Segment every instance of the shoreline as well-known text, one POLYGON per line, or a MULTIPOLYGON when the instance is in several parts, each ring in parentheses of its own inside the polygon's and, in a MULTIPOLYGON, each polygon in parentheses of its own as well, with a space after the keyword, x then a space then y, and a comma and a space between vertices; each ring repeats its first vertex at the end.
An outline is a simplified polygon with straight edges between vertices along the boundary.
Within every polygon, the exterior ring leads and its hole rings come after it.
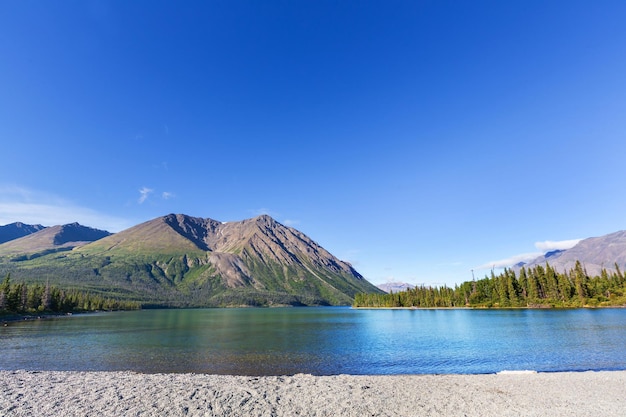
POLYGON ((70 317, 77 315, 98 313, 100 312, 71 312, 67 313, 59 313, 17 314, 13 314, 2 316, 0 316, 0 322, 3 326, 7 326, 10 323, 20 322, 27 321, 32 321, 63 318, 70 317))
POLYGON ((415 306, 407 307, 368 307, 350 306, 350 308, 357 310, 566 310, 587 309, 591 310, 600 309, 626 309, 626 305, 618 305, 596 306, 587 305, 581 306, 564 306, 566 307, 558 306, 543 305, 541 306, 530 306, 502 307, 470 306, 440 307, 413 307, 415 306))
POLYGON ((621 416, 626 408, 626 371, 604 371, 537 373, 533 371, 509 371, 496 374, 462 375, 351 375, 316 376, 306 374, 261 377, 201 374, 143 374, 132 372, 107 372, 21 371, 0 371, 0 414, 6 416, 207 416, 459 416, 586 416, 590 415, 621 416))

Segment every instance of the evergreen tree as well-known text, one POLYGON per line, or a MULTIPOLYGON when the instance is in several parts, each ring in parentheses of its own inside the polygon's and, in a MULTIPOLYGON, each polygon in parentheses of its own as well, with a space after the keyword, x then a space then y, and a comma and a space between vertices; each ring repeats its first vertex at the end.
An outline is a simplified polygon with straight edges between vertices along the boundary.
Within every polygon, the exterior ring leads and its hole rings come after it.
POLYGON ((7 274, 3 281, 0 285, 0 310, 6 310, 9 296, 10 288, 10 274, 7 274))
POLYGON ((557 277, 559 292, 560 297, 561 301, 566 302, 570 300, 572 296, 572 290, 573 288, 570 280, 568 275, 563 273, 559 273, 557 277))
POLYGON ((557 282, 556 273, 554 269, 546 262, 545 274, 546 282, 546 298, 550 300, 558 300, 558 286, 557 282))
MULTIPOLYGON (((603 270, 601 274, 592 278, 588 276, 581 263, 577 262, 575 267, 565 272, 558 272, 548 264, 544 267, 539 265, 533 268, 520 268, 519 281, 512 270, 505 269, 499 276, 492 272, 490 277, 479 280, 467 281, 453 288, 420 286, 403 292, 387 294, 358 294, 355 298, 355 306, 379 307, 433 307, 472 306, 490 307, 497 305, 503 307, 525 305, 581 306, 586 304, 593 305, 626 305, 626 292, 625 277, 617 265, 613 273, 603 270)), ((84 308, 106 308, 107 302, 82 299, 89 303, 84 308)))
POLYGON ((535 272, 533 272, 537 269, 528 269, 528 298, 529 303, 535 303, 539 302, 539 284, 535 272))
POLYGON ((507 287, 511 306, 518 306, 519 304, 520 291, 519 287, 519 283, 516 278, 514 271, 506 269, 505 273, 507 281, 507 287))
POLYGON ((52 305, 52 298, 50 290, 49 282, 47 282, 43 293, 42 296, 40 308, 45 311, 49 311, 51 309, 52 305))
POLYGON ((576 261, 574 272, 574 280, 576 293, 582 303, 584 303, 586 298, 588 294, 587 280, 588 280, 586 273, 585 273, 581 264, 579 261, 576 261))
POLYGON ((527 300, 528 296, 528 280, 525 267, 520 268, 519 279, 519 285, 521 293, 521 298, 525 301, 527 300))

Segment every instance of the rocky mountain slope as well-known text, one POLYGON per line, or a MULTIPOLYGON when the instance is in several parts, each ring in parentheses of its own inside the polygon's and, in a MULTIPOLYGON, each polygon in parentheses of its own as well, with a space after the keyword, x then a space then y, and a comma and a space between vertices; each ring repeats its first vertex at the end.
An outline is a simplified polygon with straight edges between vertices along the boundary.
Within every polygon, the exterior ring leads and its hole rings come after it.
POLYGON ((554 269, 561 272, 565 272, 573 269, 577 260, 581 262, 590 276, 600 275, 603 268, 610 272, 615 270, 614 266, 616 262, 622 271, 626 271, 626 231, 620 231, 606 235, 584 239, 570 249, 550 252, 528 263, 522 265, 518 264, 515 269, 519 270, 520 266, 532 267, 539 265, 545 265, 547 261, 554 269))
MULTIPOLYGON (((158 305, 189 306, 256 305, 325 305, 350 304, 357 292, 380 292, 347 263, 338 259, 298 230, 283 225, 266 215, 242 221, 223 223, 212 219, 192 217, 182 214, 169 214, 80 246, 76 245, 71 251, 40 256, 36 259, 17 251, 6 251, 6 243, 0 246, 0 256, 5 255, 4 262, 0 262, 0 273, 7 270, 14 277, 27 280, 34 278, 52 280, 60 285, 79 287, 158 305)), ((26 237, 12 242, 14 247, 26 237)))

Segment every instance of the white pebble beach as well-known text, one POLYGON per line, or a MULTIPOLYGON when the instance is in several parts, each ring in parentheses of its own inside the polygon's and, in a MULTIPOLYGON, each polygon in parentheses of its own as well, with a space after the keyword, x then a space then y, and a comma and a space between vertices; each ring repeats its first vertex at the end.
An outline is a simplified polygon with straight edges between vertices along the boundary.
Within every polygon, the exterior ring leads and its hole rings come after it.
POLYGON ((292 416, 562 416, 624 416, 626 412, 626 371, 547 373, 517 372, 482 375, 459 375, 317 376, 305 375, 257 377, 196 374, 146 374, 126 372, 0 371, 0 416, 292 416))

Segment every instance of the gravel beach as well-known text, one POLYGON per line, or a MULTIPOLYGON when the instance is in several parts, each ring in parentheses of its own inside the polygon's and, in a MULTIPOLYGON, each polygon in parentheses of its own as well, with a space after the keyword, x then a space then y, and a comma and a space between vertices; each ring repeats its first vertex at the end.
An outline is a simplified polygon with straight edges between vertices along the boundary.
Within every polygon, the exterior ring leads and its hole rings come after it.
POLYGON ((288 416, 581 416, 623 416, 626 409, 626 371, 565 373, 513 373, 482 375, 313 376, 301 374, 289 376, 255 377, 194 374, 144 374, 125 372, 0 371, 0 416, 288 416))

